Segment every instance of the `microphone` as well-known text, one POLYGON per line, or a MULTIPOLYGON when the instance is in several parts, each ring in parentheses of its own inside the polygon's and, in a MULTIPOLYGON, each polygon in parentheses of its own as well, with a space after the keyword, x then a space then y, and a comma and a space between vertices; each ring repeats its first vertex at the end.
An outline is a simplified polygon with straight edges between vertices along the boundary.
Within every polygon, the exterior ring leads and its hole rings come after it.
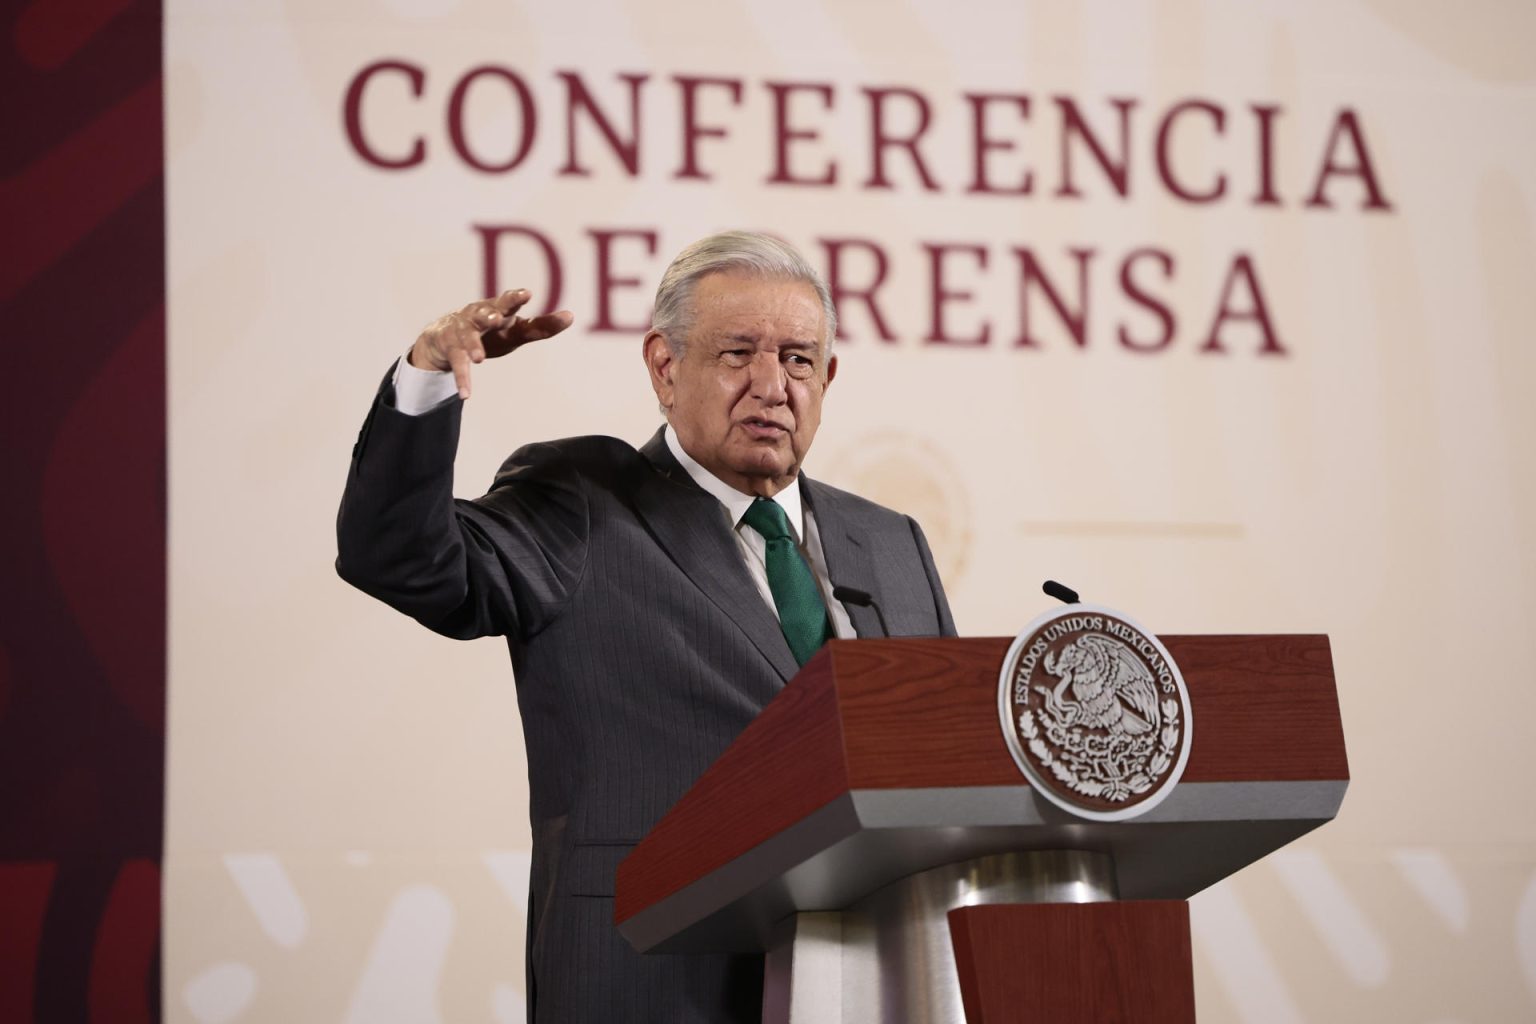
POLYGON ((1044 593, 1061 601, 1066 604, 1076 604, 1081 602, 1077 592, 1054 580, 1047 580, 1041 585, 1044 593))
POLYGON ((879 606, 868 592, 856 588, 838 585, 834 584, 832 590, 833 598, 845 604, 849 604, 873 609, 885 637, 889 638, 891 634, 879 606))

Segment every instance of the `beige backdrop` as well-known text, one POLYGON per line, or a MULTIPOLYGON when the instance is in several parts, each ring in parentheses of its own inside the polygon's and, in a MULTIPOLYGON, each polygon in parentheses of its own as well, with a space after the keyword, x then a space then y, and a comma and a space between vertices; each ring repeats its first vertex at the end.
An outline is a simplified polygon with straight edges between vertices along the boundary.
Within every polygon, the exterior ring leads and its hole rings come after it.
MULTIPOLYGON (((1338 821, 1193 901, 1198 1008, 1204 1021, 1509 1021, 1536 1016, 1536 822, 1529 793, 1536 586, 1536 287, 1536 9, 1525 3, 963 3, 930 1, 513 4, 488 0, 250 0, 166 4, 170 283, 171 650, 165 1002, 168 1021, 521 1021, 527 849, 525 767, 510 672, 500 643, 440 640, 334 577, 333 516, 353 438, 379 377, 428 319, 478 296, 485 271, 474 224, 521 223, 545 232, 561 253, 572 334, 479 370, 458 464, 463 495, 479 493, 504 455, 522 441, 596 431, 641 441, 656 425, 634 333, 595 333, 593 230, 656 230, 657 254, 632 239, 616 243, 614 273, 644 279, 644 289, 614 293, 618 320, 638 320, 668 255, 721 226, 768 226, 824 260, 821 238, 878 240, 891 264, 880 307, 898 340, 880 343, 862 306, 849 307, 841 370, 808 471, 918 515, 932 539, 963 634, 1010 635, 1046 605, 1038 581, 1051 575, 1163 632, 1314 631, 1331 635, 1354 780, 1338 821), (482 63, 513 69, 531 88, 539 119, 528 159, 507 174, 480 174, 456 157, 445 125, 454 81, 482 63), (923 154, 940 191, 925 191, 903 153, 888 153, 890 189, 871 189, 868 86, 918 89, 933 106, 923 154), (589 123, 577 135, 586 177, 565 175, 565 102, 559 71, 577 72, 621 130, 629 124, 623 73, 644 74, 639 174, 631 177, 589 123), (1015 347, 1022 308, 1013 246, 1029 246, 1074 301, 1073 248, 1092 248, 1087 346, 1076 347, 1037 293, 1029 309, 1040 347, 1015 347), (1121 197, 1079 141, 1070 150, 1081 196, 1059 196, 1062 137, 1054 96, 1072 97, 1105 143, 1117 141, 1115 98, 1133 98, 1128 195, 1121 197), (414 100, 403 76, 377 78, 364 97, 363 132, 397 157, 421 133, 427 159, 405 172, 370 167, 348 144, 342 105, 357 71, 387 58, 420 66, 426 84, 414 100), (1253 324, 1228 323, 1226 355, 1200 352, 1235 254, 1247 253, 1286 356, 1263 356, 1253 324), (1032 196, 973 195, 968 92, 1030 94, 1029 120, 996 105, 989 132, 1019 145, 988 156, 999 183, 1035 170, 1032 196), (740 78, 741 104, 703 90, 700 119, 730 132, 699 144, 713 181, 680 180, 680 75, 740 78), (1226 112, 1224 136, 1196 116, 1179 122, 1169 157, 1192 186, 1229 174, 1229 195, 1206 205, 1179 201, 1155 169, 1157 119, 1192 97, 1226 112), (836 185, 772 185, 772 81, 823 83, 833 98, 797 91, 790 119, 820 136, 791 146, 793 172, 809 178, 836 160, 836 185), (1171 284, 1145 261, 1133 272, 1178 318, 1177 337, 1157 354, 1128 352, 1115 335, 1155 336, 1159 320, 1120 286, 1120 260, 1150 245, 1173 261, 1171 284), (1330 152, 1346 166, 1357 150, 1327 144, 1341 110, 1352 111, 1389 210, 1368 210, 1360 176, 1334 175, 1324 209, 1304 205, 1330 152), (926 344, 932 293, 925 243, 984 246, 987 268, 965 253, 946 258, 952 336, 993 324, 987 347, 926 344), (1254 205, 1260 162, 1254 105, 1280 107, 1271 136, 1274 203, 1254 205)), ((489 78, 464 103, 465 131, 484 161, 507 158, 523 122, 489 78)), ((502 284, 546 285, 534 247, 509 240, 500 251, 502 284)))

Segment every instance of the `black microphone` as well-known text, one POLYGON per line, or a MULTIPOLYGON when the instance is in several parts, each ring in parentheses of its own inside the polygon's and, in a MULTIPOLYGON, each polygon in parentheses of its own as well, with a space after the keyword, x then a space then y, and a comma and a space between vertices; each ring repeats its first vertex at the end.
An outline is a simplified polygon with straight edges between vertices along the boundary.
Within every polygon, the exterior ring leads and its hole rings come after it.
POLYGON ((1077 592, 1053 580, 1046 580, 1043 584, 1042 589, 1044 593, 1069 605, 1080 603, 1080 599, 1077 592))
POLYGON ((891 634, 879 606, 868 592, 855 588, 833 584, 832 592, 833 597, 842 603, 871 608, 875 613, 885 637, 890 637, 891 634))

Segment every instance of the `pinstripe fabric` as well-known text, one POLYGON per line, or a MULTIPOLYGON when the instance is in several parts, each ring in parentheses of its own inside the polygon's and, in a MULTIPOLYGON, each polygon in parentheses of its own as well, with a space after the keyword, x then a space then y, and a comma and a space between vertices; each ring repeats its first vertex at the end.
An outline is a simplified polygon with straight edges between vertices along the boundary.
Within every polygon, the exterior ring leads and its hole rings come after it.
MULTIPOLYGON (((656 435, 641 451, 610 437, 583 437, 524 447, 506 461, 488 494, 472 502, 451 499, 452 467, 462 405, 454 399, 418 418, 396 413, 387 381, 359 437, 338 521, 338 571, 350 582, 448 637, 506 636, 528 750, 534 851, 529 908, 530 1021, 630 1021, 683 1022, 757 1021, 760 1016, 760 956, 638 956, 611 925, 615 865, 798 670, 780 627, 742 563, 719 503, 692 483, 656 435)), ((953 622, 922 533, 911 519, 806 479, 803 490, 817 517, 833 580, 871 592, 897 635, 954 635, 953 622)), ((871 613, 850 608, 859 633, 879 634, 871 613)))

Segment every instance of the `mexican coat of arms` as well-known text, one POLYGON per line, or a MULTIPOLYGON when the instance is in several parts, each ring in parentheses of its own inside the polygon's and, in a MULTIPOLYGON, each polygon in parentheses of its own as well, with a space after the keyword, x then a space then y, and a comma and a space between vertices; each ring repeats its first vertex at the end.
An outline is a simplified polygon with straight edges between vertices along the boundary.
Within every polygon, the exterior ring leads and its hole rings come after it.
POLYGON ((1191 736, 1191 714, 1188 693, 1178 668, 1160 640, 1122 614, 1094 605, 1076 604, 1037 618, 1016 638, 1004 661, 999 682, 999 712, 1008 749, 1034 788, 1053 803, 1079 816, 1096 820, 1120 820, 1147 812, 1171 792, 1187 762, 1191 736))

